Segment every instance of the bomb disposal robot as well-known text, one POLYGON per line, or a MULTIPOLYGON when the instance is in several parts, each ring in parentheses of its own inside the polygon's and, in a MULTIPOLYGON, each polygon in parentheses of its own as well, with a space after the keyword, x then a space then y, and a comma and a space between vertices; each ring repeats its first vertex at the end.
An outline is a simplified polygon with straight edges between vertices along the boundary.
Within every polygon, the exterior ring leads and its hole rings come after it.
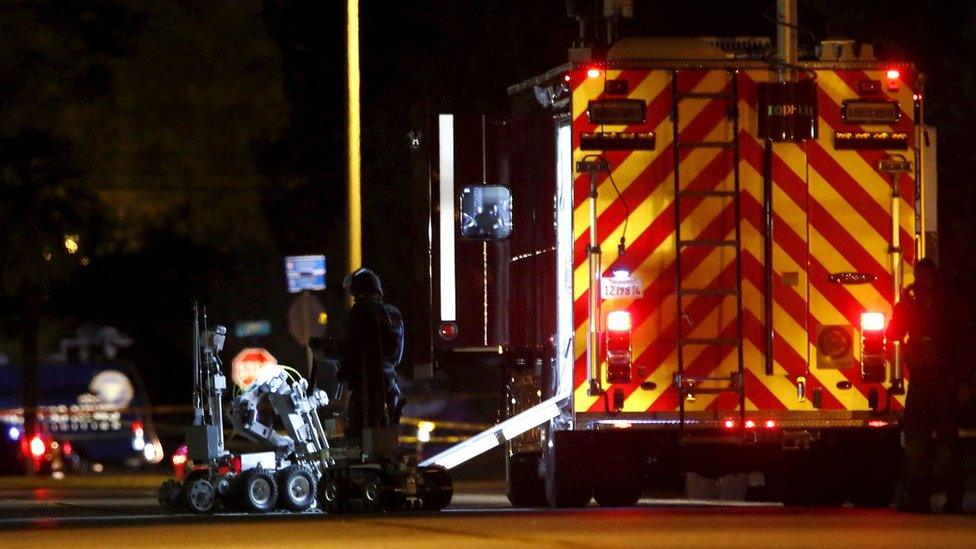
POLYGON ((260 452, 232 453, 224 444, 222 395, 227 386, 219 355, 225 340, 226 328, 218 325, 213 331, 207 330, 205 313, 202 332, 194 311, 194 421, 186 431, 188 455, 192 465, 182 479, 167 480, 160 488, 159 499, 163 506, 171 511, 188 510, 195 513, 228 512, 266 513, 277 509, 293 512, 320 510, 331 512, 359 509, 366 511, 397 510, 414 507, 438 511, 451 502, 453 488, 449 475, 440 467, 418 468, 414 459, 405 459, 399 455, 395 428, 364 432, 364 447, 331 448, 316 410, 329 404, 329 396, 319 388, 310 390, 307 380, 282 370, 271 370, 260 376, 242 393, 231 399, 228 412, 235 433, 268 449, 260 452), (264 423, 258 413, 265 401, 281 425, 283 433, 276 431, 273 419, 264 423))

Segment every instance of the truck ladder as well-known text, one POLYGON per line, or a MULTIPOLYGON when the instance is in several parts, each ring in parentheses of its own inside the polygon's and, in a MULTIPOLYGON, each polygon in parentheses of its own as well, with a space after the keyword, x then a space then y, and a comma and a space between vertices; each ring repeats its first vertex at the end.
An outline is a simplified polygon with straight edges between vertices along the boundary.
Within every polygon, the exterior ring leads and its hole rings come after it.
POLYGON ((681 92, 678 85, 678 69, 672 72, 672 100, 671 115, 673 131, 675 243, 675 275, 677 343, 677 372, 674 379, 679 395, 680 434, 684 435, 686 419, 685 399, 698 394, 718 394, 732 392, 738 394, 739 424, 744 439, 745 397, 743 346, 740 187, 739 160, 738 90, 737 70, 728 70, 731 90, 721 93, 681 92), (682 189, 680 174, 681 152, 692 148, 717 148, 730 150, 733 164, 733 189, 701 190, 682 189), (731 198, 733 202, 735 231, 733 240, 709 239, 683 239, 681 231, 682 198, 707 200, 731 198), (725 247, 735 251, 735 287, 687 288, 684 283, 682 252, 691 247, 714 249, 725 247), (728 103, 727 115, 731 122, 733 136, 731 141, 682 141, 679 112, 681 101, 720 100, 728 103), (735 337, 688 337, 692 326, 685 326, 685 321, 691 322, 685 308, 685 298, 701 296, 736 296, 735 337), (689 376, 685 374, 685 346, 735 346, 738 369, 727 377, 689 376), (710 386, 699 387, 703 383, 710 386))

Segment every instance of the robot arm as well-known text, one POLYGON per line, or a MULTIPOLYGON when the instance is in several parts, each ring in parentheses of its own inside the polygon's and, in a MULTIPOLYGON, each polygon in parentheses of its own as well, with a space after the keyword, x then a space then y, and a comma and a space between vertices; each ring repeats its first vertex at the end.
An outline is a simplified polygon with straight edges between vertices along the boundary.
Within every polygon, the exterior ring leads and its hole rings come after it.
POLYGON ((231 417, 235 430, 243 436, 252 440, 269 444, 280 458, 294 455, 297 460, 315 463, 327 460, 328 443, 316 410, 328 404, 329 400, 324 391, 314 389, 311 395, 306 394, 307 380, 292 381, 286 372, 280 370, 270 377, 256 380, 246 391, 233 399, 231 406, 231 417), (266 398, 286 430, 287 435, 277 434, 272 425, 258 422, 257 411, 259 403, 266 398))

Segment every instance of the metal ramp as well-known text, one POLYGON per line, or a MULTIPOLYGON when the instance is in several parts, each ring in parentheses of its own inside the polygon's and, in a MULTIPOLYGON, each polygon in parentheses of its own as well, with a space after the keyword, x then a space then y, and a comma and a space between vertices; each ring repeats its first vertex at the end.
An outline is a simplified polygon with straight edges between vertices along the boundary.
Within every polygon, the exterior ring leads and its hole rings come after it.
POLYGON ((571 395, 567 393, 558 395, 540 403, 482 432, 435 455, 420 463, 421 466, 437 465, 450 469, 502 444, 511 440, 523 433, 547 422, 560 414, 559 404, 571 395))
POLYGON ((679 395, 680 432, 684 433, 686 421, 686 399, 695 395, 733 393, 738 395, 739 427, 744 430, 745 398, 743 351, 741 230, 739 157, 738 92, 737 70, 728 70, 729 84, 721 93, 681 92, 678 84, 679 70, 672 73, 672 100, 671 115, 673 131, 675 239, 676 243, 675 274, 677 345, 677 372, 674 379, 679 395), (682 212, 682 199, 709 200, 733 199, 735 234, 732 240, 716 239, 684 239, 681 232, 682 212), (731 153, 733 184, 732 189, 710 190, 682 189, 680 165, 682 152, 694 148, 728 149, 731 153), (734 251, 735 277, 734 287, 686 287, 682 260, 683 252, 691 248, 727 248, 734 251), (732 139, 728 141, 681 141, 680 103, 690 101, 709 101, 720 100, 727 102, 727 115, 732 127, 732 139), (686 310, 687 298, 696 298, 701 296, 734 296, 736 300, 734 337, 689 337, 690 327, 685 327, 685 321, 690 318, 686 310), (686 374, 686 348, 692 346, 735 347, 738 368, 728 376, 690 376, 686 374))

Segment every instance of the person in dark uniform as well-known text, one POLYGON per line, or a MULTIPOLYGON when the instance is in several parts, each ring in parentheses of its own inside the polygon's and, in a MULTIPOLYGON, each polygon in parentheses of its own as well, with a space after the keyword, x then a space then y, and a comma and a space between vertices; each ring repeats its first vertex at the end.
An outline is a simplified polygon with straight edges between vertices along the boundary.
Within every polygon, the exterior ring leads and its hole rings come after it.
POLYGON ((904 359, 907 365, 910 380, 903 421, 905 459, 902 476, 902 491, 898 503, 898 510, 913 512, 931 512, 932 472, 935 455, 932 438, 933 434, 948 453, 948 464, 944 476, 947 500, 943 510, 947 512, 960 512, 963 493, 963 479, 958 446, 958 430, 955 407, 957 399, 958 369, 952 354, 952 319, 947 311, 948 303, 940 291, 937 268, 929 258, 917 261, 914 271, 916 281, 905 290, 901 299, 895 308, 886 335, 889 342, 904 341, 904 359))
POLYGON ((401 314, 396 307, 383 301, 383 292, 379 277, 370 269, 362 268, 345 277, 344 286, 354 297, 354 303, 350 310, 348 341, 344 351, 339 377, 350 391, 346 433, 347 438, 359 438, 364 429, 395 426, 399 423, 401 413, 405 403, 396 381, 396 371, 402 360, 404 348, 404 328, 401 314))

